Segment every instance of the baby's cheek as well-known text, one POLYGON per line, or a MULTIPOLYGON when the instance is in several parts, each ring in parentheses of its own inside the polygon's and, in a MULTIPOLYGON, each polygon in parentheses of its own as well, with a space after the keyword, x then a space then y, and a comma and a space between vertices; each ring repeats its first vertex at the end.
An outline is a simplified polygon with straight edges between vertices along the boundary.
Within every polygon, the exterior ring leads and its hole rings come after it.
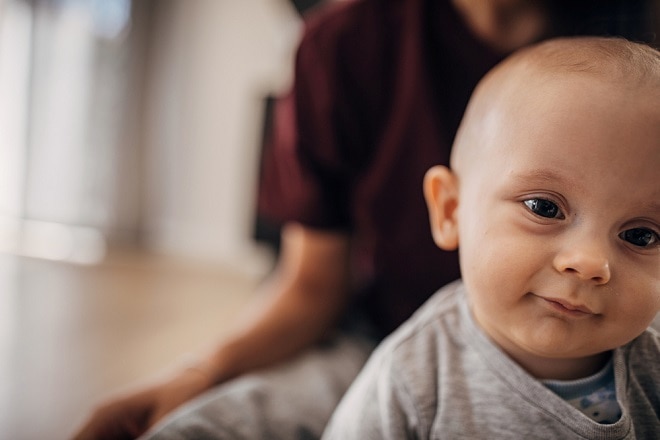
POLYGON ((480 246, 482 247, 472 248, 472 252, 461 254, 461 264, 463 277, 467 284, 475 288, 480 290, 492 288, 492 286, 505 281, 510 278, 514 271, 508 270, 516 265, 511 261, 509 255, 495 246, 480 246))

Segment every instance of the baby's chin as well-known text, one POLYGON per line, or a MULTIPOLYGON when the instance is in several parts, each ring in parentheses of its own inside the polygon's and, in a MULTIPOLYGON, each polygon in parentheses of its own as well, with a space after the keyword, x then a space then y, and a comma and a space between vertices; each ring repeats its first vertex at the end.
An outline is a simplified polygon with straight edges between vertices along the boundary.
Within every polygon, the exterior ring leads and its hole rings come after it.
POLYGON ((571 380, 585 377, 595 373, 602 368, 610 358, 614 347, 588 348, 572 348, 568 350, 560 341, 552 340, 543 340, 526 338, 519 342, 514 350, 505 350, 517 363, 531 375, 540 379, 548 379, 571 380))

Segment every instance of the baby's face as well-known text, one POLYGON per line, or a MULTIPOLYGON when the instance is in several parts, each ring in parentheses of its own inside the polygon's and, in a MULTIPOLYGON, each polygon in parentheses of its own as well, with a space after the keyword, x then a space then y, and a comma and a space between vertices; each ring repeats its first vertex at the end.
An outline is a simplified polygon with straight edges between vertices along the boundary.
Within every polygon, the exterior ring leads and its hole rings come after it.
POLYGON ((597 79, 574 75, 560 80, 529 80, 513 98, 501 101, 486 117, 485 147, 479 149, 478 159, 464 165, 459 176, 458 234, 461 265, 474 316, 487 333, 514 358, 582 358, 609 350, 632 340, 646 328, 660 309, 660 109, 655 98, 639 92, 625 91, 597 79))

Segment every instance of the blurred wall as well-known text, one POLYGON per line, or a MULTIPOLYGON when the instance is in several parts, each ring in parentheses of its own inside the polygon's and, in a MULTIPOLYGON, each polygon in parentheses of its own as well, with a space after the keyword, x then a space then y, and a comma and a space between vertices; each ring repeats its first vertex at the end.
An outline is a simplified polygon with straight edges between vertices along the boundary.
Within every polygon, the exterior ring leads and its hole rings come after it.
POLYGON ((158 252, 229 264, 248 271, 262 271, 272 258, 252 241, 258 163, 266 97, 284 92, 290 84, 293 56, 300 29, 300 17, 289 0, 0 0, 0 198, 0 250, 68 261, 95 262, 102 253, 99 238, 102 234, 110 245, 139 247, 158 252))
POLYGON ((275 0, 225 0, 167 1, 152 2, 152 23, 147 45, 146 73, 143 77, 144 101, 142 125, 138 127, 144 167, 140 226, 145 244, 155 250, 241 265, 262 261, 252 239, 257 172, 265 97, 281 92, 289 85, 293 52, 298 36, 299 18, 288 2, 275 0))

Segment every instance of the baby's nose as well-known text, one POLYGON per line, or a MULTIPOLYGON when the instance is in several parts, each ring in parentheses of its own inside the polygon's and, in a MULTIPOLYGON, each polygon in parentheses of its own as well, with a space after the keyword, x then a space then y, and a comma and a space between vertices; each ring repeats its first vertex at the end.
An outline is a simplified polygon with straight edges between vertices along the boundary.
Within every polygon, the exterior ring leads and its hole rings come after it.
POLYGON ((590 241, 588 242, 578 243, 574 242, 567 245, 565 249, 556 256, 554 262, 555 269, 561 273, 572 274, 585 281, 591 281, 597 284, 605 284, 610 281, 611 275, 610 266, 606 246, 590 241))

